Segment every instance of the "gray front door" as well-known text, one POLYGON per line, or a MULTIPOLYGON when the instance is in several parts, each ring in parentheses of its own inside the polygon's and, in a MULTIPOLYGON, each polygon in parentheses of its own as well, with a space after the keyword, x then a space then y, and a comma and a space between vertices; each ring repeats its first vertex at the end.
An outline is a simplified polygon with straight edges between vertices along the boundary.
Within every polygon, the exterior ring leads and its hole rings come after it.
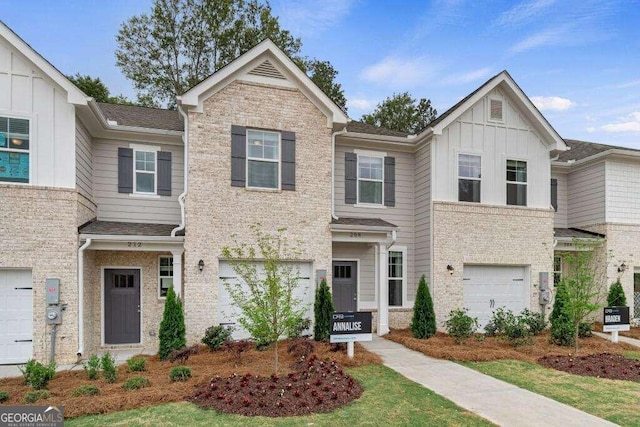
POLYGON ((334 261, 333 266, 332 291, 334 308, 336 312, 353 312, 357 311, 357 263, 354 261, 334 261))
POLYGON ((140 343, 140 269, 105 269, 104 286, 104 320, 105 344, 123 344, 140 343))

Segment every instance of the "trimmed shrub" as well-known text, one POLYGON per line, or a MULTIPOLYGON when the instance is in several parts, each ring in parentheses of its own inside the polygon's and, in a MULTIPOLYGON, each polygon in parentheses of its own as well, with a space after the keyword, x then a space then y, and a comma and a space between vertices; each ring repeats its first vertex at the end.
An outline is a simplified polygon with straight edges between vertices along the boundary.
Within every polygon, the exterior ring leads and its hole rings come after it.
POLYGON ((183 310, 181 301, 176 295, 172 286, 168 290, 165 302, 163 317, 159 331, 159 349, 158 353, 161 360, 166 360, 171 354, 173 350, 177 350, 186 346, 186 333, 183 310))
POLYGON ((84 385, 77 388, 72 392, 72 396, 74 397, 87 396, 97 395, 99 392, 99 388, 93 385, 84 385))
POLYGON ((533 334, 528 325, 526 318, 522 315, 515 315, 510 311, 508 311, 506 317, 506 321, 504 325, 504 335, 511 344, 515 347, 532 344, 532 338, 533 334))
POLYGON ((135 356, 127 360, 127 366, 129 371, 132 372, 141 372, 146 371, 146 358, 145 358, 141 356, 135 356))
POLYGON ((522 316, 530 331, 533 335, 537 335, 544 331, 547 325, 547 321, 545 319, 544 313, 539 313, 533 312, 528 309, 524 309, 520 315, 522 316))
POLYGON ((302 318, 302 317, 298 319, 288 335, 288 339, 293 339, 297 338, 302 337, 305 332, 310 328, 311 324, 311 319, 307 318, 302 318))
POLYGON ((24 366, 19 368, 25 380, 25 383, 36 389, 45 389, 49 381, 54 378, 56 371, 56 365, 53 361, 48 365, 44 365, 31 358, 24 366))
POLYGON ((581 322, 579 325, 579 330, 578 332, 579 338, 585 338, 593 336, 592 331, 592 324, 587 322, 581 322))
POLYGON ((554 344, 564 346, 570 346, 574 344, 574 327, 565 312, 565 306, 567 303, 568 297, 566 288, 562 279, 556 287, 556 292, 553 309, 550 317, 551 327, 551 340, 554 344))
POLYGON ((324 278, 316 290, 314 306, 314 315, 315 319, 314 330, 314 339, 317 341, 328 341, 330 336, 331 320, 331 316, 334 311, 334 307, 330 290, 324 278))
POLYGON ((511 312, 506 312, 503 307, 499 307, 498 309, 493 312, 491 318, 485 327, 485 335, 492 337, 502 335, 505 333, 507 318, 507 314, 511 312))
POLYGON ((626 297, 621 283, 619 279, 611 285, 607 298, 607 306, 611 307, 614 306, 627 306, 626 297))
POLYGON ((227 341, 231 339, 232 330, 230 327, 222 326, 210 326, 206 331, 204 336, 201 340, 202 343, 208 346, 211 351, 217 350, 227 341))
POLYGON ((443 323, 449 335, 453 337, 456 344, 464 343, 463 342, 475 333, 478 327, 478 319, 470 317, 467 313, 468 309, 463 309, 452 310, 449 314, 449 318, 443 323))
POLYGON ((143 377, 132 377, 127 380, 122 386, 123 389, 128 390, 136 390, 147 387, 151 384, 150 383, 148 379, 143 377))
POLYGON ((87 373, 88 379, 93 380, 97 379, 99 377, 100 365, 101 364, 100 359, 96 354, 92 354, 88 359, 83 365, 83 370, 87 373))
POLYGON ((24 403, 32 404, 42 399, 46 399, 50 397, 51 397, 51 393, 49 391, 45 390, 35 390, 27 393, 23 399, 24 403))
POLYGON ((101 357, 100 362, 103 373, 103 377, 107 382, 112 383, 116 382, 116 371, 115 358, 108 352, 101 357))
POLYGON ((3 390, 1 390, 0 393, 0 402, 4 402, 8 400, 10 396, 8 392, 3 390))
POLYGON ((414 305, 413 315, 411 323, 411 330, 414 337, 421 339, 427 339, 435 335, 436 331, 436 321, 432 298, 424 275, 422 275, 419 284, 414 305))
POLYGON ((192 376, 191 369, 185 366, 178 366, 171 369, 169 376, 172 382, 181 381, 187 381, 192 376))

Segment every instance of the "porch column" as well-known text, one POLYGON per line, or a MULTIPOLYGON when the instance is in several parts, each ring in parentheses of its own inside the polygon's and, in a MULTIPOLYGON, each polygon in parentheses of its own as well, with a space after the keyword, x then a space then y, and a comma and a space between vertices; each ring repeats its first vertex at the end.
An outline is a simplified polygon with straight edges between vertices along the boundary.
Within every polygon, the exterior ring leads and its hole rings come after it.
POLYGON ((379 243, 378 246, 378 314, 377 335, 381 336, 386 334, 389 332, 388 309, 388 251, 385 243, 379 243))
POLYGON ((173 262, 173 287, 174 291, 179 298, 181 298, 182 286, 182 255, 185 250, 181 249, 179 250, 172 250, 173 262))

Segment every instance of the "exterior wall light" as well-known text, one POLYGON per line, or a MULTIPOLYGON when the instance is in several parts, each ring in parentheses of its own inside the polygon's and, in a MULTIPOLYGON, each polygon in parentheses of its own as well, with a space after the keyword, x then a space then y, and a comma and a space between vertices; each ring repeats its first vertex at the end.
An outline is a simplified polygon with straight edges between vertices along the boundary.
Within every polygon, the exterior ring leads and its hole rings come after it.
POLYGON ((203 259, 199 260, 198 265, 199 271, 202 272, 204 268, 205 264, 203 260, 201 260, 203 259))
POLYGON ((627 266, 624 261, 618 266, 617 272, 618 270, 618 273, 624 273, 626 271, 627 267, 627 266))
POLYGON ((446 268, 450 275, 453 275, 454 271, 454 267, 452 265, 448 264, 446 267, 446 268))

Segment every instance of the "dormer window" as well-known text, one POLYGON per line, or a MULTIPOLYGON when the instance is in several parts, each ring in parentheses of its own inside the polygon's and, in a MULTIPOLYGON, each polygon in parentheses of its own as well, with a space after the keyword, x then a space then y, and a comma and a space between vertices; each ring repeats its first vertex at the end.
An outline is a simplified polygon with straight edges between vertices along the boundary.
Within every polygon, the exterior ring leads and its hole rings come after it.
POLYGON ((489 98, 489 121, 502 122, 504 121, 504 115, 503 100, 495 98, 489 98))

